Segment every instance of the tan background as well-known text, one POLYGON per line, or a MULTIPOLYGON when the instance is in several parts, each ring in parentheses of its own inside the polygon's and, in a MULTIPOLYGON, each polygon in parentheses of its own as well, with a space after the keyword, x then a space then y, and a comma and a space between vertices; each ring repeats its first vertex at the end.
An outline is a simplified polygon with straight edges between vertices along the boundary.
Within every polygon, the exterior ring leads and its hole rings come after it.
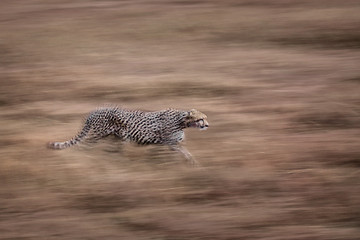
POLYGON ((0 11, 0 239, 224 239, 264 239, 271 240, 304 239, 357 239, 360 235, 360 72, 360 1, 325 0, 311 1, 262 0, 132 1, 2 0, 0 11), (206 131, 186 130, 188 149, 203 166, 200 170, 189 168, 180 156, 162 147, 140 147, 122 144, 111 137, 95 145, 87 144, 61 151, 46 150, 46 142, 71 138, 81 127, 83 118, 94 108, 109 104, 137 109, 158 110, 170 107, 184 109, 196 108, 209 116, 210 128, 206 131))

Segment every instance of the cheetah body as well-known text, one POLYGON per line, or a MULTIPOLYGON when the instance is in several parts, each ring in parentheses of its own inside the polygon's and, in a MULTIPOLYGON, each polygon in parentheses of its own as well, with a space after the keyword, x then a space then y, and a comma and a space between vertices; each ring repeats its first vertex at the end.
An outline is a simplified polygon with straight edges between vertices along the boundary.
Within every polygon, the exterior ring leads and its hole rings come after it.
POLYGON ((184 140, 184 128, 193 127, 201 129, 205 129, 208 127, 207 116, 204 114, 194 109, 186 111, 171 109, 153 112, 149 112, 136 110, 130 110, 114 107, 110 108, 101 108, 90 113, 85 122, 83 129, 73 138, 67 141, 50 143, 48 147, 55 149, 63 149, 69 147, 87 139, 96 140, 103 138, 109 135, 114 135, 124 141, 129 141, 144 145, 149 144, 157 144, 168 145, 184 154, 186 158, 190 158, 190 153, 185 149, 177 145, 184 140))

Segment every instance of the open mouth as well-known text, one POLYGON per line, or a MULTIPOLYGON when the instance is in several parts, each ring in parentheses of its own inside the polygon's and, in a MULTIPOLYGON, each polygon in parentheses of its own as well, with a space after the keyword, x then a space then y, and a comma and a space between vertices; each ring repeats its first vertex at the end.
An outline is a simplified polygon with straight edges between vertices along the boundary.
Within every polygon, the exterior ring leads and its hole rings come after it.
POLYGON ((209 127, 208 126, 204 121, 205 120, 200 119, 202 120, 197 121, 196 124, 199 129, 200 127, 200 130, 205 130, 209 127))
POLYGON ((189 123, 188 126, 189 127, 197 128, 201 130, 205 130, 209 127, 208 124, 201 119, 200 120, 193 122, 189 123))
POLYGON ((208 125, 206 125, 198 127, 201 129, 199 130, 206 130, 208 127, 208 125))

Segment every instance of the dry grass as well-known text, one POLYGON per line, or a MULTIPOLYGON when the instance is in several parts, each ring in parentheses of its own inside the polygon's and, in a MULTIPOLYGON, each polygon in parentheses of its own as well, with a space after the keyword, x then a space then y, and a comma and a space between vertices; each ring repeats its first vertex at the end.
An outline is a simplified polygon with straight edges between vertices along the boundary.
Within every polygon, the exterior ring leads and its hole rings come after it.
POLYGON ((358 1, 287 1, 283 0, 173 1, 56 1, 28 0, 24 1, 2 1, 0 12, 0 157, 0 239, 158 239, 169 240, 192 239, 265 239, 269 240, 306 239, 357 239, 360 234, 360 152, 359 41, 360 5, 358 1), (169 107, 184 109, 196 108, 208 114, 210 125, 209 131, 187 130, 187 147, 202 164, 202 169, 189 168, 180 156, 164 147, 141 147, 123 144, 110 137, 95 145, 87 144, 62 151, 52 151, 45 148, 47 141, 68 139, 79 130, 83 117, 92 109, 107 104, 116 104, 129 108, 157 110, 169 107))

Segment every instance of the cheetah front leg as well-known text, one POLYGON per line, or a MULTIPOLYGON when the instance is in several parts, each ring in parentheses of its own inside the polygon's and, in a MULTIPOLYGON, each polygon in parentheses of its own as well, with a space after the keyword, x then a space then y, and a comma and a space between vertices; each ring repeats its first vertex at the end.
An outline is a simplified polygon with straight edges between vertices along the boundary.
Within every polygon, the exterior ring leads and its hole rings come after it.
POLYGON ((175 151, 179 152, 184 155, 184 156, 189 163, 193 166, 195 167, 199 167, 200 165, 198 161, 194 159, 190 152, 183 146, 179 145, 170 145, 170 148, 175 151))

